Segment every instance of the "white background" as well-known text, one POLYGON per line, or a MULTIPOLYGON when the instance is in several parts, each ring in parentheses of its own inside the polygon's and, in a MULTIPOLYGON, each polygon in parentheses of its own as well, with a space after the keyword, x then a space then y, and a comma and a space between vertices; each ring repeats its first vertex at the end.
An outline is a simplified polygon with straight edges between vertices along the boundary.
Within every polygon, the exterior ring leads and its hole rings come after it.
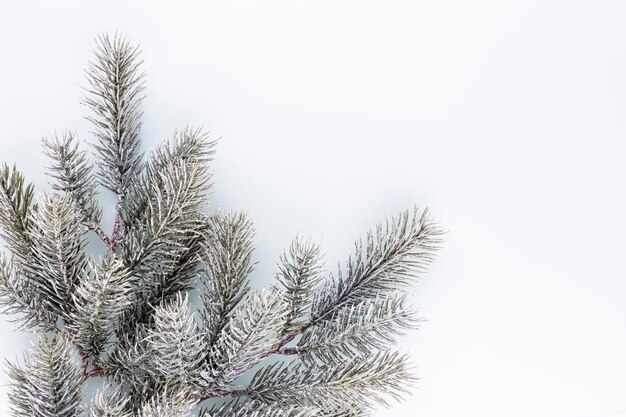
MULTIPOLYGON (((626 3, 619 1, 536 0, 504 1, 326 1, 108 2, 6 2, 0 9, 0 159, 16 163, 38 185, 44 182, 40 137, 69 128, 90 139, 79 101, 83 69, 97 33, 119 30, 142 44, 148 81, 143 136, 147 148, 187 124, 204 126, 221 139, 215 164, 215 207, 247 210, 257 226, 255 282, 270 282, 279 255, 297 232, 323 242, 330 269, 351 250, 351 242, 377 222, 415 204, 429 207, 448 231, 446 247, 431 270, 416 287, 412 299, 427 322, 402 342, 413 356, 420 380, 411 399, 391 410, 379 410, 376 416, 553 417, 626 416, 626 318, 624 144, 626 129, 626 3)), ((2 318, 0 356, 15 359, 29 340, 2 318)), ((7 415, 5 376, 1 377, 0 415, 7 415)))

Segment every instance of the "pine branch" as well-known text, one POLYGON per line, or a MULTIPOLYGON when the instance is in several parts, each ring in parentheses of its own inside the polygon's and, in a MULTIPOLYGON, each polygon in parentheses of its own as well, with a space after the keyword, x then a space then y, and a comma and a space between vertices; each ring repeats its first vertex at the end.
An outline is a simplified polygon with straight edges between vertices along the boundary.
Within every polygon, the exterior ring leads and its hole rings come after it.
POLYGON ((31 327, 40 326, 45 329, 51 329, 56 328, 56 318, 55 313, 44 307, 45 301, 40 298, 40 292, 35 284, 24 276, 24 267, 30 265, 35 265, 39 262, 33 252, 31 236, 33 225, 33 204, 34 188, 32 184, 26 185, 22 173, 15 168, 9 168, 7 164, 2 164, 0 171, 0 235, 4 240, 13 257, 10 262, 3 258, 2 278, 0 285, 1 304, 4 312, 22 314, 14 321, 23 320, 23 327, 31 327))
POLYGON ((198 417, 313 417, 320 416, 318 407, 303 407, 289 406, 283 407, 264 403, 256 401, 237 401, 201 410, 198 417))
POLYGON ((207 208, 206 194, 210 186, 210 175, 207 168, 181 158, 165 166, 151 179, 143 183, 141 189, 134 192, 144 194, 146 203, 141 215, 127 231, 123 248, 126 264, 140 275, 163 267, 163 262, 167 260, 172 247, 184 248, 184 241, 180 238, 193 234, 200 234, 200 228, 205 226, 203 211, 207 208))
POLYGON ((124 250, 126 262, 137 274, 133 281, 135 298, 130 308, 126 310, 117 331, 119 343, 116 349, 124 348, 124 344, 134 343, 137 325, 149 323, 155 305, 175 297, 177 293, 191 289, 200 266, 198 256, 207 237, 207 219, 202 211, 207 204, 206 193, 210 186, 210 173, 208 166, 214 152, 214 144, 202 130, 188 128, 174 135, 172 140, 157 147, 151 154, 144 173, 134 184, 125 202, 124 209, 125 228, 131 239, 125 239, 124 250), (175 167, 182 167, 191 173, 188 177, 192 188, 187 191, 181 188, 186 184, 179 184, 179 190, 165 187, 172 182, 163 182, 175 167), (172 211, 171 216, 159 219, 153 218, 155 200, 167 204, 172 211), (174 191, 186 205, 181 208, 175 199, 170 202, 174 191), (147 234, 157 229, 155 222, 164 232, 160 236, 147 234), (138 243, 133 248, 133 240, 138 243), (171 228, 173 233, 167 233, 171 228))
POLYGON ((141 126, 139 106, 143 99, 144 75, 140 71, 139 46, 132 46, 126 38, 117 35, 112 39, 105 34, 98 37, 93 60, 89 65, 86 77, 88 84, 83 102, 92 112, 92 116, 86 117, 94 126, 93 134, 99 140, 94 146, 100 158, 99 171, 100 183, 106 188, 116 193, 121 202, 126 195, 131 184, 142 168, 141 159, 139 134, 141 126))
POLYGON ((248 276, 253 270, 252 259, 254 230, 251 223, 245 214, 239 213, 217 213, 209 219, 207 234, 209 237, 203 248, 202 257, 205 269, 200 276, 204 287, 201 293, 201 299, 204 307, 203 314, 205 331, 208 347, 213 346, 222 331, 227 324, 233 310, 247 294, 249 290, 248 276))
POLYGON ((189 167, 199 168, 203 176, 210 180, 209 164, 213 158, 216 141, 212 141, 207 133, 199 128, 188 127, 179 132, 175 132, 172 139, 159 145, 151 152, 144 171, 139 180, 134 183, 123 206, 123 215, 126 229, 131 229, 134 225, 143 223, 149 202, 157 198, 158 193, 154 192, 161 187, 161 174, 168 166, 184 164, 189 167))
POLYGON ((73 295, 73 300, 76 308, 68 327, 75 335, 76 342, 83 352, 96 359, 101 354, 110 338, 116 325, 116 320, 130 303, 131 287, 129 283, 130 274, 121 261, 109 252, 98 266, 92 262, 90 269, 94 272, 90 274, 84 273, 73 295))
POLYGON ((310 302, 314 290, 321 278, 322 271, 320 250, 318 246, 301 239, 296 239, 292 243, 288 251, 281 256, 280 271, 276 278, 284 288, 285 298, 284 302, 289 305, 289 312, 282 334, 298 333, 311 319, 307 315, 310 306, 310 302))
POLYGON ((30 219, 31 227, 28 233, 31 241, 31 250, 34 261, 21 265, 23 272, 29 281, 41 303, 50 313, 68 320, 73 311, 72 293, 86 266, 84 251, 87 241, 85 235, 87 229, 81 223, 82 216, 73 200, 68 194, 51 196, 43 196, 40 200, 30 219))
POLYGON ((139 50, 122 37, 101 36, 87 74, 88 86, 84 103, 92 110, 99 179, 92 177, 92 167, 76 136, 69 132, 43 140, 44 151, 51 159, 49 170, 56 195, 43 195, 35 205, 33 185, 27 185, 21 173, 5 164, 0 167, 0 233, 12 256, 0 255, 0 310, 12 314, 27 327, 39 327, 47 332, 21 367, 9 365, 12 387, 9 397, 13 415, 43 417, 189 417, 193 408, 212 398, 219 405, 199 411, 199 417, 243 416, 250 417, 360 417, 368 415, 373 403, 386 404, 389 398, 400 399, 412 382, 406 357, 388 350, 398 335, 415 326, 416 320, 401 291, 430 263, 441 241, 441 231, 425 212, 402 213, 356 243, 356 251, 337 275, 318 286, 324 273, 319 246, 298 237, 279 260, 278 287, 250 293, 254 228, 246 215, 235 213, 207 213, 211 176, 209 167, 216 144, 200 129, 186 128, 152 151, 143 165, 139 137, 143 80, 139 50), (100 227, 102 212, 97 201, 96 182, 118 194, 113 229, 109 237, 100 227), (100 263, 86 261, 87 230, 91 229, 109 246, 100 263), (106 377, 106 387, 79 408, 84 382, 93 377, 106 377), (237 381, 258 367, 247 388, 237 381), (293 362, 273 362, 298 355, 293 362), (198 309, 189 300, 199 296, 198 309))
POLYGON ((5 280, 5 290, 12 292, 13 311, 23 313, 26 320, 25 325, 30 327, 38 324, 47 329, 54 328, 58 317, 68 318, 71 311, 71 291, 85 265, 83 252, 86 242, 79 212, 70 195, 44 196, 36 207, 32 207, 33 191, 32 185, 24 186, 24 178, 15 168, 11 170, 4 164, 0 176, 0 223, 3 237, 14 256, 15 266, 12 280, 5 280))
POLYGON ((147 330, 153 327, 155 307, 162 303, 174 300, 176 296, 192 289, 200 265, 198 256, 205 238, 203 235, 194 235, 189 237, 188 242, 183 250, 172 248, 171 255, 176 260, 171 264, 166 262, 163 269, 151 272, 145 281, 152 284, 133 291, 132 302, 120 317, 119 324, 116 330, 117 340, 106 364, 108 374, 117 375, 119 381, 129 377, 133 370, 142 373, 139 369, 142 365, 138 357, 141 350, 142 341, 147 330), (134 352, 131 356, 128 352, 134 352))
MULTIPOLYGON (((148 199, 144 213, 126 233, 122 249, 126 267, 134 273, 132 283, 135 296, 130 310, 125 313, 118 331, 118 347, 131 350, 137 342, 136 333, 143 330, 134 330, 138 321, 144 321, 150 310, 149 303, 159 298, 173 296, 165 292, 176 288, 179 282, 181 290, 189 285, 190 274, 197 264, 192 260, 199 249, 195 239, 203 239, 205 235, 206 218, 203 212, 207 205, 206 198, 209 175, 206 167, 199 166, 187 160, 176 160, 164 167, 157 177, 158 181, 147 183, 144 192, 152 197, 148 199), (161 287, 154 280, 163 278, 161 287), (194 252, 188 252, 189 247, 194 248, 194 252), (188 281, 177 281, 179 277, 188 281), (178 276, 177 272, 186 272, 178 276)), ((131 359, 126 353, 113 354, 112 367, 116 363, 123 367, 130 366, 126 361, 131 359)), ((122 369, 114 372, 125 372, 122 369)))
POLYGON ((266 357, 267 352, 279 338, 278 334, 284 324, 286 309, 282 302, 282 294, 275 289, 262 293, 258 292, 254 293, 236 307, 233 312, 228 324, 218 337, 209 354, 209 368, 205 375, 208 391, 225 386, 252 368, 266 357))
POLYGON ((9 402, 13 415, 17 417, 25 416, 48 417, 74 417, 78 414, 79 406, 82 397, 83 379, 82 369, 73 363, 75 355, 68 341, 63 336, 54 336, 50 339, 40 335, 37 339, 37 343, 29 356, 24 357, 24 367, 9 364, 9 376, 12 381, 11 390, 9 394, 9 402))
POLYGON ((199 260, 199 254, 202 250, 206 237, 206 232, 201 231, 201 226, 197 233, 190 233, 186 236, 181 236, 182 244, 170 248, 168 252, 168 260, 164 261, 162 268, 150 271, 141 279, 139 287, 134 289, 133 303, 125 310, 117 330, 117 336, 133 334, 137 326, 150 323, 154 312, 154 307, 160 303, 171 300, 181 293, 189 291, 194 288, 194 281, 202 266, 199 260))
POLYGON ((150 310, 149 305, 189 288, 198 264, 197 256, 206 238, 207 220, 203 212, 208 204, 207 197, 211 174, 208 168, 214 145, 200 129, 185 129, 182 133, 174 135, 174 139, 157 147, 151 154, 144 174, 134 185, 124 207, 125 228, 128 236, 124 245, 124 252, 127 264, 144 279, 139 281, 138 298, 133 307, 141 315, 150 310))
POLYGON ((48 175, 56 181, 51 184, 54 190, 66 193, 72 197, 83 216, 83 222, 103 240, 107 246, 111 245, 110 239, 100 227, 102 211, 97 201, 96 182, 92 174, 92 166, 88 159, 86 151, 79 150, 79 141, 72 132, 66 131, 62 137, 44 138, 42 142, 44 152, 51 160, 51 164, 48 168, 48 175))
POLYGON ((144 389, 147 382, 141 358, 143 348, 142 341, 153 322, 154 306, 190 289, 200 267, 199 254, 207 237, 207 218, 203 211, 207 205, 206 194, 210 186, 210 172, 208 166, 212 156, 215 143, 208 140, 208 136, 199 129, 186 129, 174 135, 172 140, 157 147, 151 154, 144 173, 133 185, 123 206, 126 231, 122 246, 125 263, 135 274, 132 279, 133 300, 120 319, 119 327, 116 331, 117 341, 105 365, 105 372, 115 380, 128 382, 137 389, 144 389))
POLYGON ((45 330, 56 330, 56 318, 48 311, 40 305, 40 301, 35 289, 27 280, 23 279, 21 274, 12 260, 7 259, 4 254, 0 254, 0 308, 2 313, 6 314, 15 315, 10 321, 16 322, 23 321, 22 327, 29 328, 40 326, 45 330))
POLYGON ((154 315, 154 326, 148 330, 146 339, 147 345, 147 352, 145 361, 146 371, 152 374, 154 378, 162 380, 169 387, 176 387, 179 391, 192 390, 200 384, 200 370, 204 361, 206 342, 189 310, 189 302, 187 298, 180 295, 171 302, 165 303, 156 308, 154 315))
POLYGON ((249 397, 269 404, 278 403, 305 406, 326 405, 331 408, 341 408, 347 404, 357 403, 372 406, 372 401, 388 406, 388 397, 400 400, 402 395, 407 393, 413 379, 408 370, 406 357, 394 352, 385 352, 376 355, 331 366, 319 367, 312 367, 296 361, 287 364, 280 362, 261 369, 254 376, 246 391, 249 397))
POLYGON ((302 359, 309 363, 319 362, 333 364, 340 364, 358 357, 369 356, 380 350, 384 350, 395 344, 395 337, 403 334, 406 330, 415 328, 417 321, 414 311, 405 307, 405 296, 390 296, 385 298, 363 301, 357 304, 340 309, 334 317, 322 325, 311 326, 304 332, 302 338, 298 341, 297 348, 282 350, 283 354, 299 354, 302 359))
POLYGON ((99 390, 90 403, 87 413, 90 417, 133 417, 131 413, 127 411, 127 404, 129 400, 118 387, 112 387, 109 385, 103 390, 99 390), (106 391, 110 392, 105 395, 106 391))
POLYGON ((29 215, 32 209, 32 205, 34 193, 34 186, 31 184, 26 185, 25 180, 21 172, 14 167, 12 169, 4 162, 0 169, 0 236, 6 242, 7 246, 15 256, 26 263, 32 259, 31 246, 31 238, 29 234, 31 227, 31 218, 29 215))
POLYGON ((383 225, 379 225, 374 232, 369 232, 365 241, 357 241, 354 255, 348 259, 345 271, 339 270, 338 276, 329 280, 326 284, 315 296, 312 312, 312 323, 319 323, 330 319, 341 309, 368 299, 374 299, 382 294, 396 291, 400 288, 411 284, 416 274, 424 271, 434 258, 434 254, 441 244, 443 232, 432 220, 426 210, 421 212, 414 208, 412 216, 407 210, 383 225))
POLYGON ((143 326, 138 326, 133 333, 127 333, 121 334, 114 348, 109 353, 108 357, 102 364, 102 372, 111 381, 128 388, 129 403, 136 406, 137 400, 141 400, 141 394, 144 391, 149 392, 148 385, 151 381, 150 375, 146 370, 144 365, 145 353, 147 350, 145 339, 147 335, 147 328, 143 326), (134 396, 139 395, 138 399, 134 396))
POLYGON ((193 408, 195 404, 185 396, 178 392, 171 392, 165 391, 160 394, 155 396, 144 402, 142 406, 135 415, 138 417, 187 417, 193 408))

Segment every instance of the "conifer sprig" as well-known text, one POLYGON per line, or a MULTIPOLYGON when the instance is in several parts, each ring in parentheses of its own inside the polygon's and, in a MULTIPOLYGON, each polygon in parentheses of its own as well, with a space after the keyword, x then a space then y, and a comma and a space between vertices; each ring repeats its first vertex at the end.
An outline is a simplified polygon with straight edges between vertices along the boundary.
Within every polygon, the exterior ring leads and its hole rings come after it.
POLYGON ((319 246, 308 240, 298 238, 292 242, 288 251, 281 256, 277 278, 284 290, 284 301, 289 307, 286 320, 281 333, 286 335, 300 332, 303 327, 307 325, 310 320, 309 314, 311 301, 313 293, 322 278, 323 272, 322 258, 319 246))
POLYGON ((52 192, 35 197, 34 188, 15 167, 0 166, 0 234, 9 253, 0 255, 0 308, 24 327, 35 329, 35 345, 20 364, 8 364, 11 389, 8 400, 14 417, 313 417, 365 417, 377 405, 386 405, 405 396, 414 378, 406 357, 396 349, 398 337, 419 323, 405 291, 432 260, 441 243, 442 231, 425 210, 406 211, 382 224, 356 243, 355 251, 336 275, 327 274, 320 247, 309 239, 296 238, 278 261, 276 284, 267 289, 253 289, 255 234, 250 217, 244 213, 210 211, 211 166, 216 144, 202 128, 184 128, 144 157, 140 148, 141 110, 144 82, 139 49, 123 37, 101 35, 88 70, 85 103, 90 109, 97 160, 94 168, 77 135, 69 132, 44 139, 42 143, 49 160, 48 174, 52 177, 52 192), (101 228, 100 186, 113 192, 117 202, 110 235, 101 228), (86 255, 89 238, 97 235, 108 246, 100 256, 86 255), (104 386, 91 399, 84 396, 86 382, 92 379, 104 379, 104 386))
POLYGON ((20 263, 28 263, 32 258, 32 242, 29 233, 32 227, 31 223, 32 219, 29 215, 33 204, 34 192, 34 184, 26 184, 23 174, 16 167, 10 168, 6 163, 2 163, 0 170, 0 235, 11 252, 20 259, 20 263))
POLYGON ((143 99, 144 75, 140 68, 142 62, 139 57, 140 51, 138 46, 133 46, 126 38, 116 34, 112 39, 106 34, 98 37, 93 59, 89 64, 86 74, 88 85, 85 89, 84 103, 93 113, 87 117, 94 127, 93 134, 97 140, 94 146, 99 156, 99 176, 100 184, 117 194, 120 199, 124 198, 134 178, 141 172, 142 162, 139 135, 141 127, 141 113, 139 106, 143 99))
POLYGON ((53 189, 71 196, 83 217, 83 222, 101 238, 106 244, 110 245, 109 238, 100 226, 102 211, 97 200, 96 180, 92 173, 92 165, 88 159, 87 151, 79 149, 79 141, 73 133, 67 131, 61 136, 56 136, 42 139, 43 152, 50 158, 50 164, 48 168, 48 175, 55 180, 52 184, 53 189))
POLYGON ((30 355, 25 357, 23 366, 9 364, 8 373, 12 383, 9 395, 9 400, 13 414, 17 416, 60 417, 73 417, 78 415, 83 389, 83 376, 82 369, 76 363, 75 358, 76 354, 69 342, 61 335, 57 334, 50 337, 40 336, 36 337, 36 344, 30 355))

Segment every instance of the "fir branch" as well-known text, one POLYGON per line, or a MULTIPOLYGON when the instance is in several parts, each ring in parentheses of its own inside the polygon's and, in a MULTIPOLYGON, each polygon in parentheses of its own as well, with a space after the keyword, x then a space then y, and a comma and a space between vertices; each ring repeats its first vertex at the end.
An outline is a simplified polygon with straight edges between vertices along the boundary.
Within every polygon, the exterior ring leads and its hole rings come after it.
POLYGON ((216 145, 202 129, 186 128, 152 151, 144 166, 139 148, 140 104, 143 98, 143 76, 140 72, 139 50, 122 37, 101 36, 87 75, 89 84, 84 102, 92 111, 100 184, 118 194, 113 230, 109 238, 99 225, 101 219, 92 167, 76 136, 69 132, 43 140, 44 151, 51 159, 49 172, 58 195, 44 195, 34 205, 33 188, 14 167, 0 166, 0 233, 12 256, 0 255, 0 309, 17 317, 25 327, 39 327, 47 331, 22 367, 9 365, 12 387, 9 399, 15 416, 62 417, 188 417, 193 407, 209 399, 223 399, 217 406, 201 410, 200 417, 242 416, 251 417, 355 417, 368 415, 373 401, 386 405, 388 398, 400 398, 412 380, 405 357, 387 350, 399 334, 416 325, 415 317, 401 290, 430 263, 441 241, 441 230, 424 211, 405 212, 369 233, 336 276, 317 286, 324 274, 319 246, 298 237, 279 260, 278 286, 249 294, 254 230, 246 214, 206 212, 211 181, 210 165, 216 145), (85 260, 88 228, 96 232, 109 248, 100 263, 85 260), (106 377, 107 386, 80 409, 83 382, 93 377, 106 377), (235 382, 274 354, 299 356, 293 363, 278 362, 259 368, 246 388, 235 382), (189 299, 199 294, 199 310, 192 309, 189 299))
POLYGON ((11 169, 5 162, 0 166, 0 236, 6 242, 7 246, 15 256, 26 263, 32 259, 31 246, 31 238, 29 234, 31 227, 31 218, 29 215, 32 209, 32 205, 34 193, 34 186, 31 184, 26 184, 23 174, 17 170, 15 166, 11 169))
MULTIPOLYGON (((203 212, 207 206, 206 193, 209 187, 209 173, 207 167, 198 165, 189 160, 179 159, 165 166, 155 177, 155 181, 145 182, 141 192, 150 197, 146 198, 147 204, 142 214, 127 231, 122 248, 126 266, 134 273, 132 283, 135 297, 129 310, 124 314, 117 333, 119 342, 116 351, 120 349, 134 349, 142 329, 136 329, 136 325, 149 319, 151 308, 149 303, 175 294, 164 293, 178 287, 182 289, 189 285, 191 271, 195 269, 196 264, 193 259, 199 249, 195 239, 203 239, 205 235, 206 217, 203 212), (162 287, 155 278, 162 279, 162 287), (176 281, 179 277, 188 281, 176 281), (193 248, 193 252, 189 252, 188 248, 193 248), (177 272, 186 272, 178 276, 177 272)), ((123 352, 112 354, 111 367, 123 367, 113 372, 124 374, 129 374, 124 368, 134 365, 137 361, 123 352)))
POLYGON ((96 182, 92 174, 92 165, 88 159, 86 151, 79 149, 79 141, 72 132, 66 131, 62 137, 44 138, 42 144, 45 154, 51 159, 51 164, 48 168, 48 175, 56 181, 51 184, 54 190, 66 193, 72 197, 83 216, 83 222, 103 240, 107 246, 111 245, 110 239, 100 227, 102 211, 97 201, 96 182))
POLYGON ((203 177, 208 181, 211 177, 209 166, 215 152, 216 141, 212 141, 207 133, 199 128, 188 127, 179 132, 175 132, 172 138, 157 146, 150 154, 144 171, 138 181, 134 182, 127 198, 122 208, 125 228, 130 229, 142 224, 145 220, 147 209, 151 200, 158 198, 158 191, 162 184, 162 172, 170 166, 184 165, 188 167, 193 167, 199 170, 198 177, 203 177))
POLYGON ((257 401, 237 401, 202 409, 197 417, 313 417, 320 416, 318 407, 298 407, 293 405, 284 407, 271 404, 267 404, 257 401))
POLYGON ((139 106, 143 99, 144 81, 144 74, 140 72, 139 47, 131 45, 126 38, 116 35, 111 39, 107 34, 97 37, 97 47, 86 74, 88 84, 83 102, 92 111, 92 115, 86 118, 94 125, 93 135, 99 140, 94 146, 100 158, 99 171, 100 183, 106 188, 116 193, 121 202, 125 197, 132 182, 142 169, 139 134, 141 126, 139 106))
POLYGON ((202 258, 205 269, 200 276, 204 287, 201 293, 201 299, 204 307, 203 315, 206 338, 209 347, 213 345, 226 325, 233 310, 249 291, 248 275, 253 271, 252 259, 254 230, 251 223, 244 213, 217 213, 209 219, 207 234, 208 238, 203 248, 202 258))
POLYGON ((90 403, 86 413, 91 417, 133 417, 131 413, 127 411, 127 405, 130 399, 124 395, 119 386, 113 388, 111 385, 107 385, 107 387, 98 391, 90 403))
POLYGON ((296 348, 282 350, 283 354, 299 354, 302 359, 309 363, 317 361, 324 363, 339 364, 357 357, 369 356, 380 350, 384 350, 395 343, 395 338, 409 329, 414 329, 418 321, 413 310, 405 307, 405 296, 390 296, 383 299, 365 300, 357 304, 348 306, 339 310, 333 318, 322 325, 310 326, 303 334, 296 348))
POLYGON ((82 217, 73 199, 67 194, 50 196, 44 195, 40 200, 30 219, 31 228, 28 233, 31 242, 31 251, 33 260, 20 266, 41 303, 50 313, 68 320, 73 310, 72 293, 86 266, 84 250, 87 243, 85 235, 87 229, 81 222, 82 217))
POLYGON ((169 387, 176 387, 179 391, 190 390, 200 385, 200 371, 204 358, 207 343, 189 310, 189 303, 187 298, 179 294, 173 301, 161 304, 154 312, 154 325, 148 330, 146 339, 147 347, 145 363, 146 371, 152 374, 155 378, 163 381, 169 387))
POLYGON ((409 211, 402 212, 398 217, 393 218, 384 225, 379 225, 374 232, 369 233, 364 241, 356 241, 354 255, 348 259, 345 271, 339 270, 338 276, 331 278, 315 296, 312 311, 312 324, 331 319, 342 308, 359 303, 361 301, 378 297, 382 294, 395 291, 412 283, 416 274, 424 271, 427 265, 433 261, 435 251, 440 247, 443 232, 430 217, 427 210, 420 212, 416 207, 411 215, 409 211))
POLYGON ((209 180, 210 176, 206 168, 183 160, 177 160, 165 166, 155 177, 156 181, 146 183, 141 192, 148 196, 143 213, 127 232, 123 248, 126 261, 129 268, 140 274, 163 267, 163 262, 169 259, 168 255, 172 247, 184 248, 184 242, 181 238, 191 234, 200 233, 199 229, 205 226, 203 212, 207 207, 206 194, 210 186, 209 180))
POLYGON ((252 368, 266 357, 267 353, 278 339, 278 335, 283 325, 287 310, 282 302, 282 294, 277 289, 272 289, 266 292, 255 292, 236 307, 233 312, 228 324, 222 331, 210 351, 208 369, 204 376, 207 382, 208 393, 213 389, 225 386, 252 368))
POLYGON ((409 372, 406 357, 394 352, 386 352, 331 366, 319 367, 312 367, 296 361, 287 364, 279 362, 261 369, 257 372, 246 390, 248 397, 270 404, 274 403, 307 406, 322 404, 332 408, 341 408, 347 404, 354 404, 355 400, 362 404, 373 405, 372 401, 388 406, 388 397, 400 400, 403 394, 407 393, 413 378, 409 372))
POLYGON ((132 334, 138 325, 149 324, 153 315, 155 306, 174 298, 179 294, 193 289, 195 283, 194 281, 202 266, 199 260, 199 254, 202 250, 206 237, 201 226, 197 233, 190 233, 180 238, 184 244, 173 246, 169 249, 167 261, 163 262, 162 268, 147 271, 145 276, 141 278, 140 287, 135 286, 132 303, 124 312, 117 330, 118 336, 132 334))
POLYGON ((2 235, 14 256, 15 264, 15 273, 12 280, 5 280, 5 289, 12 293, 12 298, 16 311, 23 312, 28 327, 38 324, 47 329, 55 327, 56 321, 59 316, 67 318, 71 312, 71 291, 85 265, 83 252, 86 244, 85 230, 81 225, 81 217, 74 202, 68 194, 52 196, 44 196, 35 208, 32 207, 33 191, 32 185, 25 186, 22 174, 14 168, 10 170, 5 164, 0 174, 0 226, 2 226, 2 235))
POLYGON ((151 271, 144 281, 151 284, 133 291, 131 303, 120 317, 119 324, 116 330, 117 340, 106 365, 108 373, 128 377, 132 370, 141 373, 139 355, 142 338, 145 338, 145 332, 153 326, 155 306, 173 299, 178 295, 192 289, 200 264, 198 256, 205 238, 204 234, 194 234, 189 236, 184 248, 172 248, 170 256, 175 260, 171 263, 166 261, 162 269, 151 271), (132 351, 132 355, 124 354, 132 351))
POLYGON ((64 337, 57 335, 50 338, 40 335, 36 338, 36 344, 29 356, 25 356, 23 368, 9 363, 9 374, 12 384, 9 399, 12 412, 16 417, 26 416, 47 417, 74 417, 78 414, 79 406, 82 396, 83 375, 80 367, 74 364, 75 355, 70 344, 64 337))
POLYGON ((75 310, 68 328, 75 334, 75 340, 81 351, 94 358, 98 358, 106 346, 115 327, 116 320, 130 303, 131 288, 129 281, 130 273, 124 266, 122 261, 116 258, 114 254, 108 253, 99 265, 92 262, 90 267, 92 274, 84 273, 73 295, 75 310))
POLYGON ((199 255, 207 238, 208 218, 202 211, 208 204, 206 194, 210 186, 210 173, 208 165, 214 153, 215 143, 200 129, 186 128, 151 152, 145 171, 139 180, 134 183, 123 207, 123 215, 127 237, 123 246, 126 262, 136 274, 134 280, 134 301, 124 314, 117 332, 119 342, 116 349, 123 349, 125 345, 134 343, 137 324, 149 323, 155 305, 170 299, 180 292, 190 290, 200 267, 199 255), (182 167, 191 173, 188 177, 192 186, 190 190, 166 188, 171 181, 164 183, 165 173, 172 171, 176 167, 182 167), (186 206, 182 206, 174 200, 166 203, 173 214, 167 218, 157 219, 151 218, 155 202, 162 202, 173 197, 171 192, 177 192, 186 206), (165 237, 147 234, 155 229, 155 220, 164 232, 175 227, 172 233, 164 233, 165 237), (139 242, 133 247, 133 241, 139 242))
POLYGON ((284 335, 297 332, 311 320, 307 315, 310 305, 312 294, 316 286, 321 279, 322 270, 320 248, 309 240, 296 239, 291 244, 288 252, 283 253, 279 266, 280 270, 277 278, 284 289, 285 298, 284 302, 289 305, 289 312, 282 333, 284 335))
POLYGON ((195 405, 193 401, 189 399, 183 394, 179 392, 168 392, 167 390, 154 396, 145 402, 137 412, 136 417, 187 417, 195 405))
MULTIPOLYGON (((146 348, 145 339, 147 335, 147 328, 144 326, 139 326, 131 333, 121 333, 114 349, 110 351, 108 357, 102 364, 102 373, 106 375, 109 380, 128 387, 129 389, 129 397, 145 390, 150 381, 150 376, 146 370, 144 364, 146 348)), ((131 398, 131 405, 136 398, 131 398)))
POLYGON ((0 308, 2 313, 16 316, 10 320, 16 322, 23 321, 22 327, 28 328, 40 326, 45 330, 56 330, 55 321, 55 317, 43 308, 39 303, 39 299, 33 287, 28 281, 24 279, 12 260, 8 259, 5 254, 0 254, 0 308))
POLYGON ((31 236, 33 229, 33 204, 34 188, 32 184, 26 185, 24 177, 14 166, 11 170, 7 164, 2 164, 0 171, 0 235, 13 255, 12 259, 8 261, 3 257, 2 279, 0 283, 1 304, 4 312, 22 314, 15 321, 23 321, 23 327, 31 327, 40 326, 47 330, 56 328, 56 317, 55 312, 46 309, 36 284, 25 276, 24 267, 37 265, 39 261, 33 252, 33 242, 31 236))

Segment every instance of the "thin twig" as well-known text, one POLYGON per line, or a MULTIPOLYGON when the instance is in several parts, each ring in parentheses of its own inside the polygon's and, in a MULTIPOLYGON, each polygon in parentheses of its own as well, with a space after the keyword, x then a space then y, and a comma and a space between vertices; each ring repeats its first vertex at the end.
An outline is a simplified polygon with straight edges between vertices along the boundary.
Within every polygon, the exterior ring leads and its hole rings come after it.
POLYGON ((114 251, 115 249, 118 245, 120 240, 121 218, 121 217, 118 210, 116 214, 113 230, 110 240, 108 245, 111 251, 114 251))
POLYGON ((92 220, 91 222, 90 229, 96 233, 107 246, 107 247, 111 247, 111 240, 107 235, 102 229, 99 224, 92 220))
POLYGON ((282 339, 271 347, 271 349, 262 357, 265 358, 273 354, 291 355, 297 353, 297 348, 285 348, 285 346, 292 341, 299 335, 305 332, 311 325, 311 323, 308 324, 300 327, 294 332, 287 335, 282 339))

